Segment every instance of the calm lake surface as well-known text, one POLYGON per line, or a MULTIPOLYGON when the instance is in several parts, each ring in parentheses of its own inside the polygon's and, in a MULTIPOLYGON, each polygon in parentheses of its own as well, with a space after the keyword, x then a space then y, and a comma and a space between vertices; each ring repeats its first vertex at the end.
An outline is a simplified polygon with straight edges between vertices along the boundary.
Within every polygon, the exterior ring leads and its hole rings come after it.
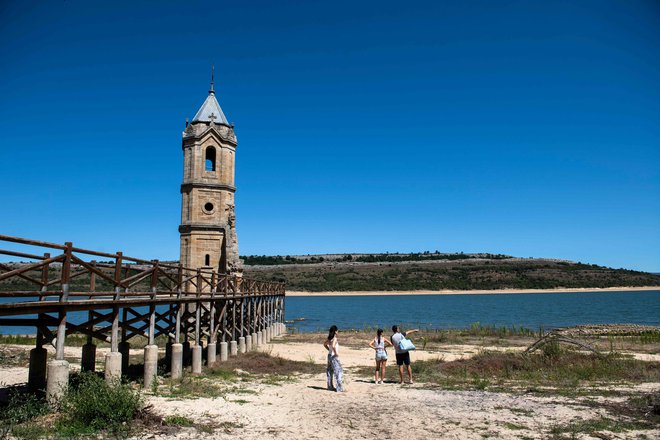
POLYGON ((373 327, 388 329, 395 323, 408 328, 413 327, 438 329, 451 328, 465 328, 476 322, 484 325, 525 327, 534 330, 586 324, 628 323, 660 326, 660 290, 647 291, 617 291, 595 292, 513 294, 420 295, 409 296, 403 295, 380 297, 369 296, 335 297, 290 297, 286 299, 285 318, 289 320, 305 319, 288 325, 302 332, 324 331, 331 325, 335 324, 341 329, 373 327))
MULTIPOLYGON (((465 328, 476 322, 484 325, 525 327, 534 330, 586 324, 628 323, 660 326, 660 290, 647 291, 617 291, 595 292, 513 294, 418 295, 398 295, 381 297, 369 296, 304 297, 290 297, 286 299, 285 320, 297 320, 288 327, 294 327, 296 331, 305 332, 325 331, 329 326, 335 324, 341 329, 357 329, 379 327, 387 330, 394 324, 409 327, 440 329, 449 328, 465 328)), ((34 327, 0 327, 0 334, 35 334, 34 327)), ((82 321, 87 312, 69 314, 69 321, 74 323, 82 321)), ((17 301, 15 299, 0 298, 2 302, 17 301)))

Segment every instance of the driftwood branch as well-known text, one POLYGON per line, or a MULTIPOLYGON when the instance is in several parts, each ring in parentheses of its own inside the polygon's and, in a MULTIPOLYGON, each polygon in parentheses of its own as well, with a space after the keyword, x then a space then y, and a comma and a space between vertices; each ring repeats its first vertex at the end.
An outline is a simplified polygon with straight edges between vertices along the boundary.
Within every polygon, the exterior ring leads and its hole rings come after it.
POLYGON ((559 334, 554 332, 550 332, 542 337, 532 344, 526 349, 524 353, 531 353, 549 343, 561 343, 574 345, 579 347, 585 350, 590 351, 594 353, 599 356, 603 356, 602 353, 590 345, 569 337, 565 336, 559 334))

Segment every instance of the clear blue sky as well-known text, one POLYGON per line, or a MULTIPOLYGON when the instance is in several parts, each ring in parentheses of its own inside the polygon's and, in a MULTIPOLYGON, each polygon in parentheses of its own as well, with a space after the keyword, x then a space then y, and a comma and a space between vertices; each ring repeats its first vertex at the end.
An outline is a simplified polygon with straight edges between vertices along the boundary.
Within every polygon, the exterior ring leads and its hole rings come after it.
POLYGON ((556 258, 660 272, 660 7, 657 1, 395 1, 95 2, 75 1, 0 2, 0 176, 0 233, 80 246, 145 258, 178 259, 182 168, 181 135, 186 117, 192 118, 207 95, 211 64, 215 63, 217 99, 237 132, 237 227, 241 254, 293 254, 347 252, 465 251, 556 258))

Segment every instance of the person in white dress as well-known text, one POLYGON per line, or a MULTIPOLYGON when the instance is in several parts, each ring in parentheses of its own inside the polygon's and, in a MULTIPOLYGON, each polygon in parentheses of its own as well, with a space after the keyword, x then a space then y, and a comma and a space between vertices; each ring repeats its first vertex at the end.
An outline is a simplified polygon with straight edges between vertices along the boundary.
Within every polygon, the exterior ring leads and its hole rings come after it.
POLYGON ((324 347, 328 350, 327 361, 327 367, 326 371, 327 377, 327 387, 329 391, 344 392, 343 383, 343 369, 339 357, 339 343, 337 337, 338 329, 336 325, 330 326, 328 337, 324 343, 324 347))

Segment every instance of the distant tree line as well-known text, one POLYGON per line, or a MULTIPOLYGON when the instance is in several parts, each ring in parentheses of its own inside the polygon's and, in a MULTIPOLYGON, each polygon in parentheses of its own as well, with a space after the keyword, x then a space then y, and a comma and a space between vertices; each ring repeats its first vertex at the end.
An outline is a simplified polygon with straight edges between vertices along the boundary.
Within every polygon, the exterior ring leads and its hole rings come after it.
POLYGON ((354 261, 359 262, 365 262, 369 263, 374 262, 393 262, 416 261, 439 260, 448 260, 453 261, 457 260, 478 259, 492 259, 496 260, 512 258, 510 256, 498 254, 467 254, 463 253, 439 254, 437 253, 433 254, 427 251, 423 253, 399 254, 378 254, 362 255, 355 258, 354 261))
POLYGON ((316 264, 326 261, 324 257, 317 257, 315 256, 302 258, 289 256, 280 256, 252 255, 250 256, 243 256, 239 257, 244 261, 244 265, 276 265, 299 264, 316 264))
POLYGON ((417 253, 403 254, 360 254, 355 256, 348 254, 335 258, 326 258, 322 256, 307 256, 303 257, 281 256, 252 255, 248 256, 241 256, 245 265, 251 266, 256 265, 278 265, 301 264, 316 264, 330 261, 337 262, 349 262, 349 261, 366 263, 383 262, 391 263, 396 262, 441 260, 448 260, 453 261, 457 260, 480 259, 502 260, 512 258, 508 255, 484 253, 480 254, 450 253, 442 253, 426 251, 417 253))

